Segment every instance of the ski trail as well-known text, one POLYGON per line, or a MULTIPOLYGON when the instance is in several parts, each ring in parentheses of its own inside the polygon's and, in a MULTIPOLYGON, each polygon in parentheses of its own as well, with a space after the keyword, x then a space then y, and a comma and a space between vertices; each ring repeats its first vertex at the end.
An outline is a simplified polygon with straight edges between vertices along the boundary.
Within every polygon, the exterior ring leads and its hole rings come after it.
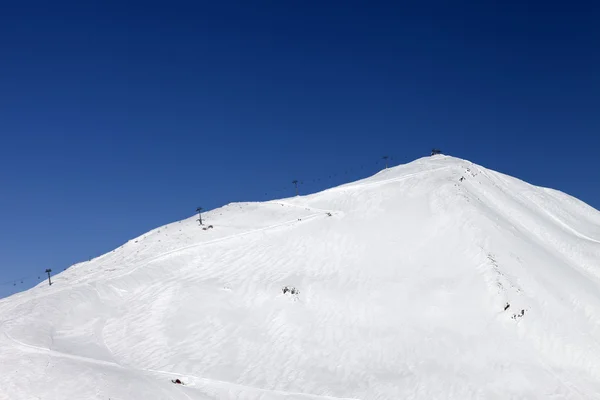
POLYGON ((539 209, 558 224, 573 234, 581 239, 587 240, 591 242, 600 244, 600 240, 597 240, 593 238, 587 236, 581 233, 567 224, 551 213, 542 207, 539 209))
POLYGON ((281 200, 275 200, 268 202, 271 204, 276 204, 300 208, 304 208, 309 211, 317 211, 323 213, 343 213, 343 212, 339 210, 335 210, 323 209, 310 206, 302 204, 296 204, 288 202, 281 200))
POLYGON ((150 369, 141 369, 141 371, 166 375, 175 377, 188 379, 192 378, 204 384, 208 384, 214 386, 220 386, 224 388, 232 388, 232 387, 248 391, 254 391, 285 396, 305 397, 310 398, 329 400, 360 400, 356 398, 337 397, 324 395, 319 395, 308 393, 294 392, 266 389, 219 380, 204 378, 199 377, 187 374, 183 374, 174 372, 150 369))
MULTIPOLYGON (((201 247, 241 237, 277 228, 299 222, 296 218, 293 220, 289 220, 276 224, 261 228, 239 233, 208 241, 186 246, 163 253, 157 256, 139 261, 140 265, 122 274, 116 275, 110 278, 117 278, 126 276, 147 265, 148 263, 163 259, 176 253, 190 249, 201 247)), ((302 217, 302 221, 310 220, 322 215, 321 213, 317 213, 302 217)))
MULTIPOLYGON (((105 366, 121 370, 126 370, 130 372, 143 372, 143 370, 129 367, 125 367, 117 363, 103 360, 69 354, 25 343, 18 340, 9 335, 5 330, 4 333, 5 337, 15 345, 19 349, 27 353, 46 355, 50 357, 63 358, 86 363, 105 366)), ((155 385, 156 382, 148 379, 144 374, 138 374, 151 385, 155 385)), ((161 390, 162 394, 171 399, 172 399, 171 395, 165 394, 164 390, 161 390)), ((188 399, 192 400, 187 394, 183 393, 183 395, 188 399)))
MULTIPOLYGON (((595 239, 581 233, 557 217, 540 204, 533 198, 516 193, 510 192, 511 195, 518 201, 525 205, 528 203, 536 206, 538 210, 542 212, 563 228, 569 232, 582 239, 587 240, 591 242, 600 244, 600 240, 595 239)), ((510 184, 502 176, 497 174, 493 174, 494 177, 502 182, 505 187, 510 187, 510 184)), ((492 181, 493 185, 494 184, 505 193, 509 194, 506 190, 498 185, 493 181, 491 176, 484 171, 483 170, 482 174, 492 181)))
MULTIPOLYGON (((14 338, 5 331, 3 331, 5 338, 14 344, 15 347, 27 353, 46 355, 53 357, 70 359, 75 361, 111 367, 123 370, 124 369, 134 372, 140 372, 142 377, 146 373, 158 374, 171 377, 185 378, 189 382, 192 377, 192 383, 199 382, 206 386, 213 388, 231 389, 233 387, 245 391, 254 391, 264 393, 268 393, 285 396, 303 397, 328 400, 359 400, 355 398, 343 398, 305 393, 265 389, 223 381, 199 377, 187 374, 159 370, 138 368, 130 366, 126 367, 113 362, 69 354, 25 343, 14 338)), ((181 393, 190 400, 191 398, 182 389, 181 393)), ((188 384, 188 387, 194 388, 188 384)))
POLYGON ((391 183, 403 181, 417 176, 429 174, 434 172, 443 170, 456 168, 456 165, 448 165, 446 166, 440 167, 426 170, 403 175, 399 177, 386 179, 381 180, 372 182, 363 182, 359 181, 355 183, 350 183, 346 184, 336 187, 325 190, 318 193, 328 193, 342 191, 346 190, 350 188, 366 188, 376 186, 380 186, 391 183))
POLYGON ((123 369, 124 367, 118 364, 113 362, 86 357, 73 355, 56 351, 50 349, 28 344, 20 341, 14 338, 5 331, 3 331, 5 336, 9 341, 13 343, 19 348, 25 352, 37 354, 43 354, 48 355, 54 357, 65 358, 73 360, 82 362, 91 363, 98 365, 108 366, 116 368, 123 369))

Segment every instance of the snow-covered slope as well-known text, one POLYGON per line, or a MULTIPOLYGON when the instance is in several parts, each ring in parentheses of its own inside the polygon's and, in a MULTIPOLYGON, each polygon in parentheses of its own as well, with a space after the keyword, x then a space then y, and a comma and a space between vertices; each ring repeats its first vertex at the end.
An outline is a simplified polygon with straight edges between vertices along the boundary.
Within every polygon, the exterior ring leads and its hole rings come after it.
POLYGON ((193 217, 154 230, 97 259, 74 266, 55 277, 53 286, 44 285, 0 301, 0 399, 79 399, 143 400, 241 399, 600 399, 600 212, 556 190, 540 188, 457 158, 435 156, 383 171, 372 177, 312 195, 261 203, 235 203, 204 214, 205 224, 214 227, 203 231, 193 217), (296 295, 281 292, 286 284, 301 291, 296 295), (178 377, 185 386, 170 383, 178 377))

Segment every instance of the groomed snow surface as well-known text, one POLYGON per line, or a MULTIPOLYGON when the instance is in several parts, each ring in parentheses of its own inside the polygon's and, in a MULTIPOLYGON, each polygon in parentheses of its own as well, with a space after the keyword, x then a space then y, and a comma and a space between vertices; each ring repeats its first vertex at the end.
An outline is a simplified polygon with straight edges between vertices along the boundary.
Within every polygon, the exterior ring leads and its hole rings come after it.
POLYGON ((0 399, 55 400, 347 399, 600 399, 600 212, 561 192, 534 186, 460 159, 436 155, 382 171, 375 176, 312 195, 260 203, 235 203, 203 214, 207 230, 203 230, 194 217, 157 228, 96 259, 75 265, 54 277, 54 285, 43 284, 0 301, 0 399), (294 287, 299 293, 282 292, 284 286, 294 287), (170 382, 179 378, 185 385, 170 382))

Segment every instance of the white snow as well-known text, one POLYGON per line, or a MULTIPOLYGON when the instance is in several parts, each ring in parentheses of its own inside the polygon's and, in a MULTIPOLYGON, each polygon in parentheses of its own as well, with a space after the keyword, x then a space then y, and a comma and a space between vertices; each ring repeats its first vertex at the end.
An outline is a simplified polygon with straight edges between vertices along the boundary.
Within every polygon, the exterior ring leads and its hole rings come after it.
POLYGON ((235 203, 203 214, 204 221, 215 228, 203 231, 194 217, 158 228, 97 259, 75 265, 53 278, 53 286, 43 285, 0 301, 0 399, 26 400, 107 399, 115 400, 282 399, 600 399, 600 212, 559 191, 537 187, 460 159, 436 155, 382 171, 372 177, 311 195, 260 203, 235 203), (283 286, 297 287, 299 294, 282 293, 283 286), (179 377, 185 386, 170 383, 179 377))

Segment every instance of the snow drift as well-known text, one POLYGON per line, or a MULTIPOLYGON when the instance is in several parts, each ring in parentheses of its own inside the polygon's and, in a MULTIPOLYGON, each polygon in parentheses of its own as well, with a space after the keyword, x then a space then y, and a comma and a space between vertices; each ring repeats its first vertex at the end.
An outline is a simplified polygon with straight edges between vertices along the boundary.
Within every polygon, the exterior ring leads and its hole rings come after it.
POLYGON ((55 277, 51 288, 47 283, 0 301, 0 399, 78 399, 145 400, 240 399, 600 399, 600 235, 600 212, 559 191, 537 187, 460 159, 437 155, 384 171, 372 177, 311 195, 260 203, 235 203, 204 214, 205 224, 214 227, 203 231, 194 217, 157 228, 94 260, 75 265, 55 277))

